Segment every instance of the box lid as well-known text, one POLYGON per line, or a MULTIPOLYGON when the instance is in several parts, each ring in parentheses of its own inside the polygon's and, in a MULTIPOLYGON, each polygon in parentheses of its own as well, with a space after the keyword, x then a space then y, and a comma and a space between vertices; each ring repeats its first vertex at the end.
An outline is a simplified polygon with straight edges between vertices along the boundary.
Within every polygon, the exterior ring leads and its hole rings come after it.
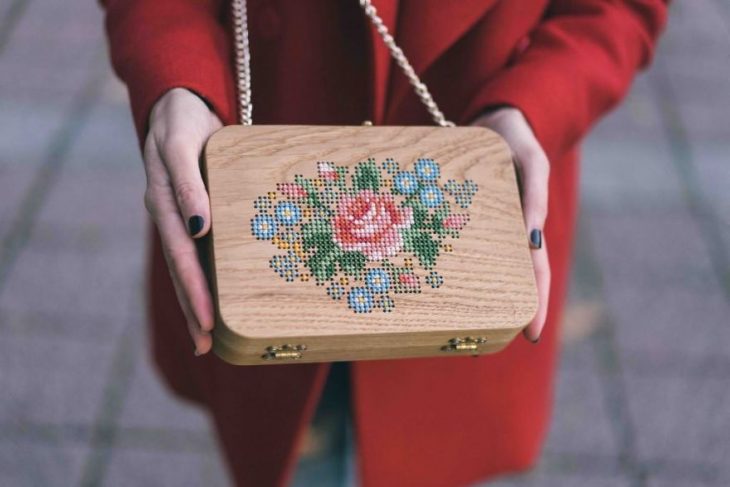
POLYGON ((484 128, 277 126, 227 126, 212 136, 205 149, 205 168, 212 213, 213 284, 219 321, 227 335, 250 339, 280 339, 288 337, 334 337, 492 330, 516 330, 525 326, 536 313, 537 300, 534 277, 510 150, 498 135, 484 128))

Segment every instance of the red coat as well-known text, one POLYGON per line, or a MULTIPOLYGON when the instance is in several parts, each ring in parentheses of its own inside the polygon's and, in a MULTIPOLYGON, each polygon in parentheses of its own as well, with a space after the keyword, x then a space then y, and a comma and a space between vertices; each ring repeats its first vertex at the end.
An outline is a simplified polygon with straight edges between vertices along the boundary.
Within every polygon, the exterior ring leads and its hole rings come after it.
MULTIPOLYGON (((550 247, 553 283, 546 329, 537 347, 520 337, 500 354, 481 357, 355 362, 352 368, 354 412, 363 486, 457 486, 532 466, 537 458, 549 421, 560 315, 566 287, 576 205, 577 173, 576 146, 590 125, 622 98, 635 72, 649 60, 654 42, 665 21, 666 7, 661 0, 458 0, 378 0, 375 5, 449 119, 466 124, 489 105, 508 104, 522 109, 552 162, 548 221, 545 231, 550 247)), ((358 124, 369 118, 377 124, 431 124, 429 117, 363 17, 355 0, 248 0, 252 43, 254 117, 255 123, 358 124)), ((213 414, 228 459, 239 485, 262 487, 284 484, 296 461, 296 446, 316 406, 328 368, 327 364, 233 367, 212 355, 196 358, 158 246, 154 243, 150 269, 152 328, 155 360, 172 388, 183 396, 205 404, 213 414)), ((235 101, 228 3, 217 0, 107 0, 107 25, 114 68, 128 86, 138 132, 142 138, 150 107, 167 89, 184 86, 206 98, 226 124, 235 123, 235 101)))

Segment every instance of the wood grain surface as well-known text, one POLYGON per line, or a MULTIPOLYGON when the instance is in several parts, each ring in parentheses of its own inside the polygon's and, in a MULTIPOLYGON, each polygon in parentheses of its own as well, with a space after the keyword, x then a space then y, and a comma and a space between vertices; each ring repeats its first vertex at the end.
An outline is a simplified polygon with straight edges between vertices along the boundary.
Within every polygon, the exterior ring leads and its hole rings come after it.
POLYGON ((488 341, 479 347, 479 354, 501 350, 534 316, 537 305, 536 288, 510 151, 500 136, 484 128, 276 126, 226 126, 211 137, 205 149, 204 168, 211 200, 212 220, 211 254, 213 266, 211 278, 216 303, 217 321, 214 337, 214 351, 228 362, 240 364, 284 363, 261 358, 268 346, 290 343, 307 345, 298 362, 459 354, 440 350, 451 337, 484 336, 488 341), (251 219, 255 216, 254 199, 276 189, 277 183, 293 182, 296 174, 316 178, 318 160, 351 167, 371 157, 379 161, 393 157, 409 170, 418 158, 432 158, 441 166, 441 181, 471 179, 479 185, 469 210, 470 220, 458 239, 452 239, 453 252, 440 254, 435 268, 444 278, 444 284, 436 290, 424 284, 420 294, 396 294, 393 312, 354 313, 345 303, 333 301, 313 279, 308 282, 286 282, 270 268, 269 259, 279 251, 269 241, 257 240, 251 233, 251 219))

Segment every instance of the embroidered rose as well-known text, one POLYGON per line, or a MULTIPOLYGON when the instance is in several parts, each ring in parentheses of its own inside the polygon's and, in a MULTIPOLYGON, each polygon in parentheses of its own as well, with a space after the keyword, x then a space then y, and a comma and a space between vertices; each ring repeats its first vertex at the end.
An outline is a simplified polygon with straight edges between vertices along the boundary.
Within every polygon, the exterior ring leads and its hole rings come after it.
POLYGON ((411 207, 397 205, 392 195, 376 193, 370 190, 363 190, 352 196, 344 196, 340 199, 332 224, 334 240, 344 251, 357 251, 363 254, 372 262, 397 255, 403 247, 403 238, 401 234, 401 230, 410 228, 413 223, 413 212, 411 207))

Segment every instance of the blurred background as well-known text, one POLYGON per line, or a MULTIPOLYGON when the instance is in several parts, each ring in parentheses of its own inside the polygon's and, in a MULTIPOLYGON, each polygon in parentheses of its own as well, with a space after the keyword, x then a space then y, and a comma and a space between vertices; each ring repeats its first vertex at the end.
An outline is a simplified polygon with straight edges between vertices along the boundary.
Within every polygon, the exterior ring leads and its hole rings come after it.
MULTIPOLYGON (((142 202, 144 178, 124 88, 110 71, 102 28, 102 15, 94 0, 3 0, 0 4, 0 486, 123 485, 225 486, 229 483, 205 415, 171 397, 156 378, 147 356, 143 285, 147 221, 142 202)), ((730 486, 730 122, 730 3, 726 0, 686 0, 673 3, 669 26, 651 69, 638 78, 624 105, 599 124, 584 145, 581 210, 571 292, 563 329, 564 341, 552 428, 539 467, 532 473, 497 481, 498 486, 730 486)))

